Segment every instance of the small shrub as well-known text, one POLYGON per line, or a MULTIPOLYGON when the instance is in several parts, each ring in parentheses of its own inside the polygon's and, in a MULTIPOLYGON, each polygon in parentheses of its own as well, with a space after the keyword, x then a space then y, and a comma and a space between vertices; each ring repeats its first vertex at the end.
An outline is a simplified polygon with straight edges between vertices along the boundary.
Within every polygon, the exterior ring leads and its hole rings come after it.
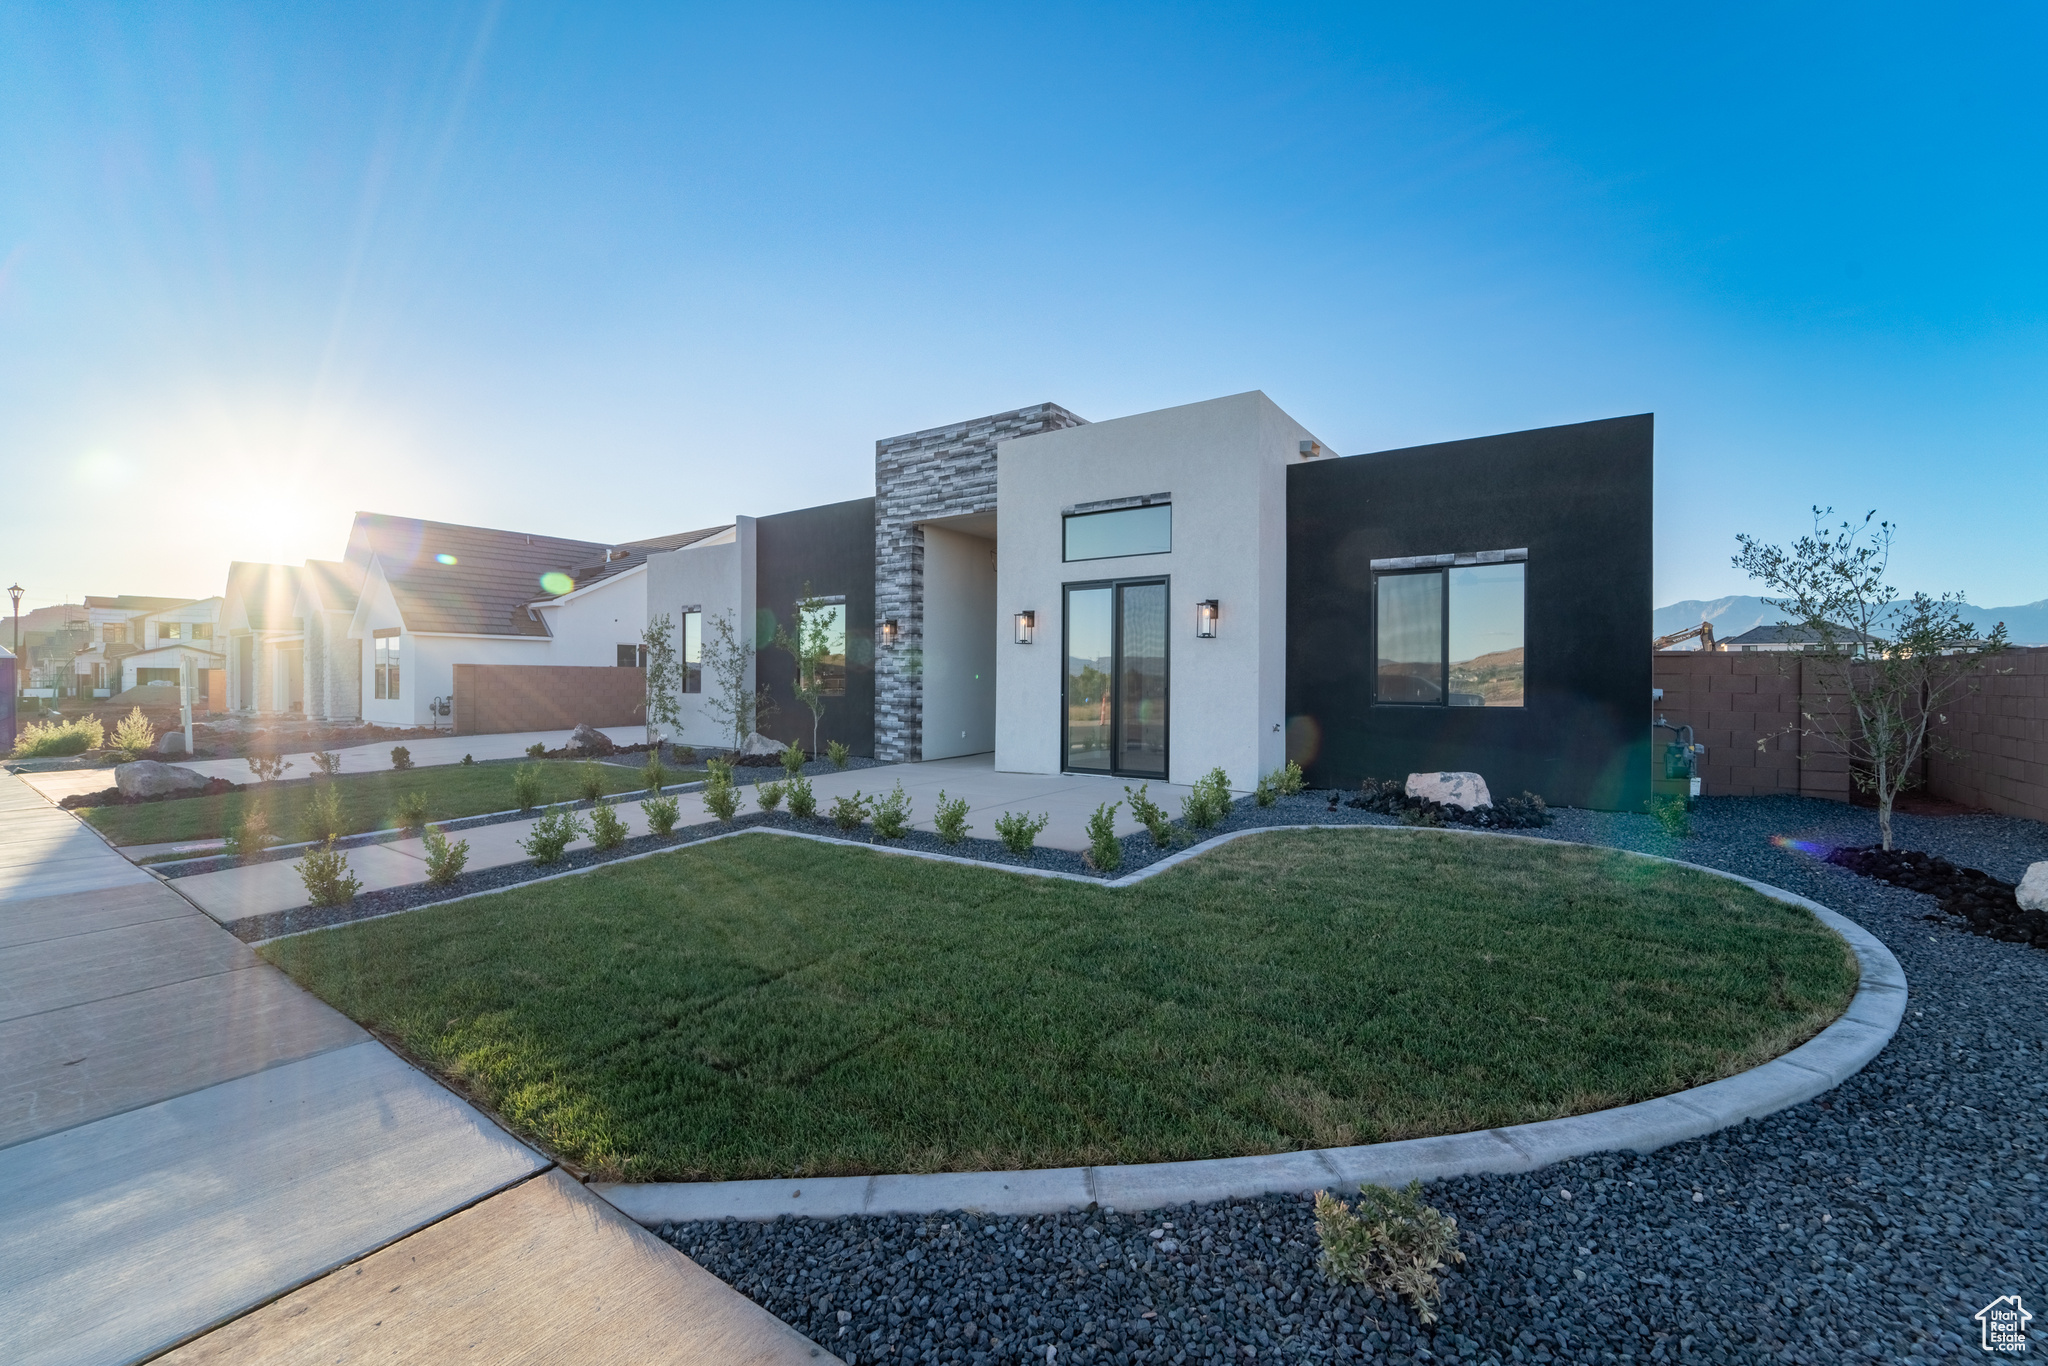
POLYGON ((67 723, 59 721, 31 722, 21 728, 13 752, 13 757, 36 757, 72 755, 98 748, 104 743, 104 727, 98 719, 89 715, 67 723))
POLYGON ((1227 773, 1220 768, 1215 768, 1195 783, 1182 803, 1181 819, 1191 830, 1207 830, 1220 823, 1229 811, 1231 800, 1227 773))
POLYGON ((694 747, 686 745, 670 747, 672 754, 678 763, 685 765, 695 764, 697 758, 697 752, 694 747))
POLYGON ((1433 803, 1423 803, 1404 807, 1398 813, 1397 817, 1401 825, 1424 828, 1441 828, 1445 823, 1445 808, 1433 803))
POLYGON ((1113 873, 1120 867, 1122 859, 1122 846, 1114 831, 1114 814, 1120 802, 1100 803, 1087 822, 1086 829, 1090 842, 1088 857, 1094 868, 1106 873, 1113 873))
POLYGON ((350 871, 345 854, 335 848, 334 840, 330 837, 321 849, 307 852, 299 861, 299 870, 310 904, 317 906, 338 906, 350 904, 362 885, 350 871))
POLYGON ((1147 830, 1157 847, 1166 848, 1174 839, 1174 830, 1169 817, 1165 810, 1149 798, 1149 784, 1144 784, 1134 791, 1126 784, 1125 789, 1132 814, 1147 830))
POLYGON ((648 823, 651 832, 660 837, 667 837, 672 833, 679 818, 679 803, 676 798, 663 796, 640 802, 640 807, 648 823))
POLYGON ((568 845, 587 833, 579 819, 567 809, 553 808, 536 820, 527 839, 520 842, 519 847, 539 865, 549 865, 560 860, 568 845))
POLYGON ((799 743, 792 739, 782 752, 780 757, 782 766, 787 775, 793 777, 800 774, 807 760, 807 756, 799 743))
POLYGON ((729 766, 724 768, 713 768, 702 792, 702 800, 706 809, 723 822, 730 823, 735 819, 739 801, 738 795, 729 766))
POLYGON ((1689 838, 1693 833, 1687 799, 1675 794, 1647 799, 1643 806, 1665 833, 1676 838, 1689 838))
POLYGON ((1255 786, 1254 797, 1256 805, 1261 808, 1268 808, 1276 804, 1279 796, 1278 787, 1273 774, 1260 776, 1255 786))
POLYGON ((827 750, 828 758, 835 768, 841 770, 845 769, 850 758, 850 749, 845 743, 838 741, 828 742, 827 750))
POLYGON ((461 762, 463 766, 474 766, 476 762, 472 754, 466 752, 461 762))
POLYGON ((890 794, 876 801, 873 807, 872 822, 876 835, 887 839, 901 839, 908 832, 911 800, 898 780, 890 794))
POLYGON ((937 798, 934 816, 934 827, 941 840, 948 844, 957 844, 964 838, 970 826, 967 820, 970 805, 966 799, 948 799, 942 789, 937 798))
POLYGON ((1296 762, 1289 760, 1284 766, 1260 777, 1254 791, 1255 803, 1262 808, 1274 806, 1280 797, 1297 795, 1304 789, 1304 774, 1296 762))
POLYGON ((535 809, 542 803, 544 795, 544 772, 539 765, 520 765, 512 774, 512 795, 518 811, 529 812, 535 809))
POLYGON ((588 760, 578 766, 575 791, 582 800, 593 802, 600 801, 606 794, 606 778, 602 766, 593 760, 588 760))
POLYGON ((330 841, 344 833, 342 807, 339 793, 332 785, 322 784, 316 790, 310 801, 304 807, 301 816, 301 838, 311 841, 330 841))
POLYGON ((318 751, 310 755, 311 762, 318 771, 317 776, 331 778, 339 775, 342 765, 342 757, 338 752, 318 751))
POLYGON ((755 801, 759 809, 765 812, 777 810, 782 800, 785 792, 784 784, 780 782, 756 783, 754 790, 755 801))
POLYGON ((735 765, 732 759, 718 756, 709 756, 706 760, 707 783, 721 779, 728 782, 733 780, 735 765))
POLYGON ((391 751, 391 765, 394 770, 406 770, 414 767, 408 746, 395 746, 391 751))
POLYGON ((1413 1182, 1403 1191, 1362 1184, 1356 1209, 1324 1191, 1316 1192, 1315 1205, 1317 1232, 1322 1251, 1321 1267, 1329 1280, 1368 1286, 1384 1294, 1398 1293, 1409 1301, 1423 1324, 1434 1322, 1442 1293, 1435 1274, 1449 1262, 1462 1263, 1466 1259, 1459 1249, 1456 1220, 1421 1202, 1421 1184, 1413 1182))
POLYGON ((266 811, 259 803, 249 802, 245 807, 242 819, 238 826, 228 832, 224 842, 224 853, 242 860, 256 859, 279 841, 270 828, 266 811))
POLYGON ((252 773, 260 782, 266 783, 277 780, 286 771, 294 767, 293 762, 277 754, 247 756, 246 762, 252 773))
POLYGON ((808 820, 815 816, 817 807, 815 795, 808 779, 799 775, 782 785, 790 813, 794 817, 808 820))
POLYGON ((543 743, 537 742, 527 747, 525 751, 526 757, 536 760, 546 759, 546 748, 543 743))
POLYGON ((591 839, 594 847, 601 851, 608 851, 622 845, 628 836, 628 828, 611 804, 600 804, 593 810, 591 818, 591 839))
POLYGON ((651 796, 659 796, 666 785, 668 777, 668 771, 662 761, 658 749, 650 752, 642 768, 643 784, 651 796))
POLYGON ((469 853, 469 843, 465 840, 451 843, 440 827, 427 827, 423 834, 429 883, 436 885, 446 885, 454 881, 464 870, 469 853))
POLYGON ((836 797, 833 801, 828 817, 841 831, 850 832, 858 827, 869 815, 872 800, 857 790, 853 794, 836 797))
POLYGON ((1030 854, 1039 833, 1049 824, 1049 815, 1043 814, 1034 817, 1026 813, 1006 813, 995 821, 995 826, 1000 840, 1011 853, 1019 855, 1030 854))
POLYGON ((156 732, 144 715, 140 707, 136 706, 127 717, 123 718, 117 725, 114 736, 114 746, 124 758, 131 760, 141 753, 153 748, 156 738, 156 732))

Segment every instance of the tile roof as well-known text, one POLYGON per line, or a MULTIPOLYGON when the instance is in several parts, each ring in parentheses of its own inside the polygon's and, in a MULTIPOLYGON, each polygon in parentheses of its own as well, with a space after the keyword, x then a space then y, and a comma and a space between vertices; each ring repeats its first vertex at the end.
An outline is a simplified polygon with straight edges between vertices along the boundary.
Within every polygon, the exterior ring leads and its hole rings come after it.
POLYGON ((626 543, 612 548, 596 562, 578 566, 569 571, 578 591, 645 563, 650 554, 675 550, 716 535, 731 528, 732 523, 626 543))
POLYGON ((301 629, 294 611, 297 604, 300 570, 294 566, 235 561, 230 565, 226 598, 240 597, 250 629, 281 631, 301 629))
POLYGON ((568 573, 575 565, 602 559, 606 546, 596 543, 370 513, 358 513, 343 563, 364 568, 373 556, 380 562, 407 629, 417 632, 546 637, 546 627, 527 612, 527 604, 547 595, 540 582, 543 574, 568 573))

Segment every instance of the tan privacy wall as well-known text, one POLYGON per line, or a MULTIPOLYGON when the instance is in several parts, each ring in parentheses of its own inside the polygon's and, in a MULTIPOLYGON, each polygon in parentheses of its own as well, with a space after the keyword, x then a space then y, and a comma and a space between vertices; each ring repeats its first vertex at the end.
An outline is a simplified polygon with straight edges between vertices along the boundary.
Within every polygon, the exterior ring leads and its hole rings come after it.
MULTIPOLYGON (((1695 741, 1709 747, 1699 769, 1706 795, 1793 794, 1847 801, 1852 791, 1847 760, 1825 740, 1797 735, 1805 714, 1827 715, 1835 705, 1826 686, 1826 665, 1791 653, 1661 652, 1653 656, 1653 683, 1665 696, 1652 707, 1674 725, 1692 725, 1695 741)), ((2018 649, 1996 658, 1979 671, 1978 690, 1943 710, 1948 722, 1939 732, 1964 754, 1954 759, 1927 759, 1922 790, 1930 795, 2006 814, 2048 821, 2048 649, 2018 649)), ((1659 763, 1669 732, 1659 732, 1653 758, 1659 763)))
POLYGON ((461 735, 568 729, 584 723, 596 726, 635 725, 645 722, 645 672, 642 668, 459 664, 454 665, 453 733, 461 735))

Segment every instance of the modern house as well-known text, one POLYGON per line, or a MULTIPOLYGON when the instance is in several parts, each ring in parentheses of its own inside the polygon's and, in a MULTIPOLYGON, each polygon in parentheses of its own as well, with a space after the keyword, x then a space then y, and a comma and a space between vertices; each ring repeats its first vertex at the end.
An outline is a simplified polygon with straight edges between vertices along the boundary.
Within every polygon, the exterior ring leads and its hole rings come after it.
POLYGON ((216 632, 224 599, 218 596, 141 614, 132 624, 138 648, 119 660, 121 691, 152 683, 178 685, 188 664, 195 670, 195 700, 203 708, 214 691, 215 672, 224 668, 226 658, 219 652, 216 632))
POLYGON ((127 595, 85 597, 86 641, 70 662, 79 696, 106 698, 147 681, 176 681, 183 657, 195 657, 203 670, 221 667, 216 636, 222 603, 221 598, 197 599, 127 595))
POLYGON ((914 762, 985 753, 1000 770, 1189 782, 1218 767, 1241 789, 1292 756, 1324 787, 1425 769, 1478 769, 1500 791, 1535 790, 1560 803, 1628 809, 1647 796, 1650 585, 1653 422, 1647 415, 1343 459, 1259 392, 1099 422, 1047 403, 876 442, 876 497, 752 519, 647 559, 646 614, 673 621, 685 662, 682 741, 729 744, 703 653, 724 632, 755 652, 745 686, 763 688, 774 706, 763 733, 810 744, 812 716, 793 696, 794 657, 772 645, 778 631, 795 632, 799 597, 818 601, 833 641, 820 736, 882 759, 914 762))

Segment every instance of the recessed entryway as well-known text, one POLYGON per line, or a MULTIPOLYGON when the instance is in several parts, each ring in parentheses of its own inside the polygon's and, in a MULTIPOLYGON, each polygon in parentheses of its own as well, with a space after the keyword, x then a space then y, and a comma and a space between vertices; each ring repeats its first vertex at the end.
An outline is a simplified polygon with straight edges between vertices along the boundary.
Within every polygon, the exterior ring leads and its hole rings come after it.
POLYGON ((922 524, 923 552, 922 688, 923 702, 921 758, 926 761, 991 752, 995 745, 997 619, 996 615, 995 516, 981 514, 922 524))

